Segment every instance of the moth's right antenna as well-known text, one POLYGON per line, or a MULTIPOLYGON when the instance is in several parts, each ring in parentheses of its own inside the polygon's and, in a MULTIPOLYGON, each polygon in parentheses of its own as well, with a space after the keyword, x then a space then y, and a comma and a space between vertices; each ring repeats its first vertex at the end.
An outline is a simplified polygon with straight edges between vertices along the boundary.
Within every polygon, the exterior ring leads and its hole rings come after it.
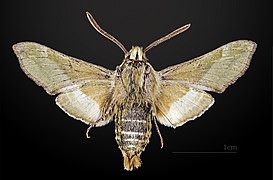
POLYGON ((121 48, 121 49, 124 53, 124 54, 128 53, 128 52, 124 46, 115 38, 111 35, 102 29, 97 23, 93 17, 89 12, 86 12, 87 17, 91 24, 94 28, 95 29, 101 34, 105 37, 113 42, 121 48))
POLYGON ((155 41, 149 45, 144 49, 144 53, 145 53, 154 47, 171 38, 185 31, 189 28, 191 24, 186 24, 188 25, 185 25, 177 29, 163 37, 155 41))

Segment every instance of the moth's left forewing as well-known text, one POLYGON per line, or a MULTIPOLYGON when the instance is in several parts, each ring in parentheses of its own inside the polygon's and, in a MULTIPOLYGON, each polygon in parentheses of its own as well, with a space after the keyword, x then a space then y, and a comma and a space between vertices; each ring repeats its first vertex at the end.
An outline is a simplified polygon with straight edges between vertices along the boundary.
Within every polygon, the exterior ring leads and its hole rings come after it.
POLYGON ((109 79, 108 77, 112 75, 112 71, 102 67, 87 62, 73 57, 71 57, 52 49, 40 44, 33 42, 21 42, 13 45, 13 49, 15 53, 19 60, 19 63, 22 69, 26 74, 30 78, 38 85, 44 88, 48 94, 55 95, 68 90, 79 87, 84 84, 92 80, 98 80, 109 79))

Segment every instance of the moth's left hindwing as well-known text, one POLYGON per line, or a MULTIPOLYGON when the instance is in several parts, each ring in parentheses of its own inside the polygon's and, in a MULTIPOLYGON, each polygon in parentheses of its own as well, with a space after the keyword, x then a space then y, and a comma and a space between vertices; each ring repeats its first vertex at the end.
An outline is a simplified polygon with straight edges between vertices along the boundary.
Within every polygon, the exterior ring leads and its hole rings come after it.
POLYGON ((13 49, 18 58, 21 67, 26 74, 40 86, 44 88, 48 94, 54 95, 59 94, 56 100, 57 103, 66 113, 75 118, 83 121, 88 124, 95 124, 99 126, 106 124, 110 119, 99 121, 104 116, 105 108, 107 108, 107 103, 111 97, 112 87, 112 77, 113 73, 112 71, 96 65, 71 57, 65 55, 40 44, 32 42, 23 42, 14 45, 13 49))
POLYGON ((82 121, 88 124, 92 124, 96 126, 102 126, 106 124, 111 120, 111 116, 106 116, 105 112, 109 107, 110 102, 112 97, 112 86, 110 81, 103 81, 98 80, 96 81, 91 81, 82 86, 71 91, 64 92, 57 96, 56 101, 57 105, 62 109, 69 115, 74 118, 82 121))

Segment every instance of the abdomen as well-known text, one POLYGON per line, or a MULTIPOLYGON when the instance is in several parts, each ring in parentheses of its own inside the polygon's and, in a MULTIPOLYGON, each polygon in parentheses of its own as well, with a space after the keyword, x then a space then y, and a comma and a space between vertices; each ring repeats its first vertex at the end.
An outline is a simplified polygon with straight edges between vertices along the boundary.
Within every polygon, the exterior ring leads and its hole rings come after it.
POLYGON ((115 120, 115 124, 116 140, 122 152, 124 159, 124 168, 127 170, 131 170, 134 168, 138 168, 141 164, 140 155, 144 150, 149 141, 151 133, 151 122, 152 116, 149 105, 145 103, 138 103, 132 104, 128 102, 123 105, 119 106, 119 110, 115 120))

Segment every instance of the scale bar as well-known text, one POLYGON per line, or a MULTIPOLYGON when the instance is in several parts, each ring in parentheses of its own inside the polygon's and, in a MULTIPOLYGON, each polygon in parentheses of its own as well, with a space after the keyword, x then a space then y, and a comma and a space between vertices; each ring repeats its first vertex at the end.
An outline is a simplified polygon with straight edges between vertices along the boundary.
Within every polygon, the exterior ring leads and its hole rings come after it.
POLYGON ((187 152, 181 151, 182 152, 176 151, 171 153, 178 154, 235 154, 238 152, 234 151, 202 151, 198 152, 194 151, 190 152, 192 151, 187 152))

